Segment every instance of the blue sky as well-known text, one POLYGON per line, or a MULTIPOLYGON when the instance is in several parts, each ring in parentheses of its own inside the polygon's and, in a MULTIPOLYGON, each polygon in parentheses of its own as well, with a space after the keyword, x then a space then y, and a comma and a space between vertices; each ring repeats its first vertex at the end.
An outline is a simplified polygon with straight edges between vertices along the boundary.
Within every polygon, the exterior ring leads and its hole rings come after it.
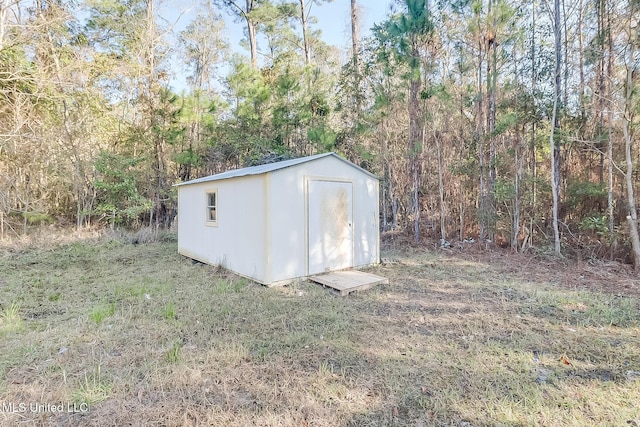
MULTIPOLYGON (((347 49, 351 46, 350 0, 334 0, 330 3, 323 3, 318 6, 314 5, 311 10, 311 14, 317 18, 319 22, 314 26, 322 30, 322 38, 328 44, 347 49)), ((360 27, 361 36, 366 35, 371 27, 376 23, 382 22, 388 14, 390 6, 394 0, 360 0, 359 3, 361 23, 360 27)))
MULTIPOLYGON (((322 33, 321 37, 327 44, 335 46, 347 52, 351 45, 350 0, 334 0, 328 3, 324 2, 319 5, 314 4, 311 8, 311 15, 317 19, 317 23, 311 26, 315 29, 320 29, 322 33)), ((368 35, 370 29, 374 24, 382 22, 386 17, 394 0, 359 0, 360 18, 360 37, 368 35)), ((177 23, 173 31, 177 32, 186 27, 195 14, 197 0, 190 3, 178 0, 170 0, 162 4, 159 12, 170 24, 177 23)), ((222 12, 226 25, 226 36, 233 50, 248 57, 249 52, 239 44, 244 37, 244 25, 233 20, 227 13, 222 12)), ((185 86, 184 79, 178 75, 173 82, 174 90, 181 91, 185 86)))

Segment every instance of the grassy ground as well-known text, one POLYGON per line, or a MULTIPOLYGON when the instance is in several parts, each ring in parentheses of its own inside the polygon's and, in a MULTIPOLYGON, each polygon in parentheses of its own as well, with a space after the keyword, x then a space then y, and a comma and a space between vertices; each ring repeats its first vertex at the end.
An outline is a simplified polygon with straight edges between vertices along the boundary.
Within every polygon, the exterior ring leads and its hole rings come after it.
POLYGON ((418 250, 385 250, 385 264, 370 271, 391 278, 391 284, 343 297, 308 282, 271 290, 179 256, 173 241, 131 246, 125 240, 104 238, 49 248, 6 249, 0 256, 0 425, 87 425, 364 426, 531 426, 640 425, 640 308, 637 281, 627 273, 601 268, 488 252, 437 253, 418 250))

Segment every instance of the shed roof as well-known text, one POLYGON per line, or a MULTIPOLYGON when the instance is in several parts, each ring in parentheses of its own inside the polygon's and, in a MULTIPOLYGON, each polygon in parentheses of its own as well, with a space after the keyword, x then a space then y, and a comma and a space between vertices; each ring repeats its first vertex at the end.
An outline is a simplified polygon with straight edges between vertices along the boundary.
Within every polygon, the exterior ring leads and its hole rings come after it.
POLYGON ((258 175, 267 173, 315 160, 326 157, 332 156, 344 162, 366 174, 376 179, 378 178, 371 173, 334 153, 330 152, 315 155, 266 164, 232 170, 221 173, 200 178, 176 184, 174 186, 179 186, 188 185, 221 180, 252 175, 258 175))

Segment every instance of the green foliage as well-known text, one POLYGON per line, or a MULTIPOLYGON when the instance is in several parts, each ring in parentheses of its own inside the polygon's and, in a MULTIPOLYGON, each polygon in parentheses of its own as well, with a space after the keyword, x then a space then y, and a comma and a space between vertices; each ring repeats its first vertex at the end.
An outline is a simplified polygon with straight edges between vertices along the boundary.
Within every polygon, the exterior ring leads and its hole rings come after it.
MULTIPOLYGON (((341 53, 321 42, 313 16, 308 14, 307 39, 311 43, 312 60, 308 64, 303 52, 300 6, 296 1, 257 0, 245 3, 216 0, 195 7, 192 20, 176 35, 154 2, 138 0, 91 0, 76 2, 42 2, 28 9, 20 2, 8 2, 9 22, 0 54, 0 128, 5 129, 0 155, 0 207, 12 230, 20 220, 31 225, 46 224, 60 217, 79 217, 78 226, 100 214, 100 222, 134 227, 151 216, 173 218, 175 195, 171 183, 264 161, 334 150, 384 178, 382 206, 400 213, 399 223, 409 220, 407 157, 418 157, 421 168, 419 194, 427 196, 437 181, 437 158, 433 155, 435 136, 441 144, 449 234, 458 218, 469 230, 478 225, 470 222, 479 203, 480 174, 494 193, 498 215, 511 207, 514 195, 513 177, 519 172, 522 219, 541 226, 531 228, 538 239, 548 233, 549 169, 549 119, 552 96, 553 58, 551 46, 542 42, 551 25, 540 2, 522 6, 506 0, 397 0, 370 37, 361 38, 358 61, 346 61, 341 53), (245 57, 230 54, 221 9, 233 14, 238 22, 255 24, 260 49, 259 68, 251 66, 245 57), (184 76, 188 87, 180 96, 170 90, 172 76, 184 76), (168 63, 169 48, 183 63, 168 63), (488 168, 496 168, 497 182, 490 182, 488 168), (495 131, 487 135, 495 114, 495 131), (479 160, 491 157, 480 171, 479 160)), ((581 26, 584 50, 565 58, 568 83, 580 81, 587 93, 576 93, 577 85, 567 85, 561 130, 555 133, 562 153, 563 210, 561 220, 586 232, 600 233, 606 195, 602 184, 584 182, 601 174, 598 153, 584 148, 603 148, 610 137, 615 144, 612 161, 619 165, 622 157, 620 120, 600 127, 595 114, 625 94, 623 75, 604 75, 607 84, 601 88, 599 78, 608 68, 601 65, 610 39, 626 43, 608 18, 588 26, 589 19, 606 12, 615 25, 627 11, 604 5, 585 9, 581 26)), ((435 204, 424 199, 424 219, 436 212, 435 204)), ((311 13, 321 0, 307 0, 307 11, 311 13)), ((630 109, 631 134, 636 130, 637 118, 630 109)), ((613 56, 612 71, 625 64, 613 56)), ((625 214, 616 210, 618 225, 625 214)))
POLYGON ((37 89, 33 76, 33 65, 27 59, 23 46, 7 46, 0 50, 0 72, 4 75, 10 75, 13 77, 9 79, 4 78, 0 79, 0 89, 3 89, 3 93, 11 93, 10 90, 15 93, 33 94, 37 89))
POLYGON ((221 16, 216 9, 204 6, 198 11, 196 17, 179 35, 179 43, 183 48, 184 60, 190 72, 186 80, 190 84, 192 91, 191 95, 196 98, 201 98, 202 92, 211 88, 218 64, 228 56, 229 43, 224 37, 225 23, 221 16))
POLYGON ((184 165, 198 166, 201 162, 201 156, 194 151, 193 148, 189 147, 185 151, 175 154, 174 160, 177 164, 184 165))
POLYGON ((4 333, 11 332, 16 332, 21 330, 23 326, 23 321, 20 315, 20 306, 17 302, 12 302, 9 306, 5 307, 0 314, 0 332, 4 333))
POLYGON ((22 214, 30 225, 39 225, 50 224, 54 222, 54 218, 47 214, 42 212, 26 212, 22 214))
POLYGON ((135 34, 139 24, 143 20, 145 9, 145 3, 141 0, 116 1, 112 0, 88 0, 87 5, 89 9, 89 15, 86 25, 86 29, 94 41, 98 46, 100 51, 107 52, 114 52, 117 56, 113 59, 121 59, 129 54, 129 50, 136 42, 139 35, 135 34))
POLYGON ((332 151, 335 149, 336 141, 336 136, 335 132, 331 129, 322 125, 323 126, 313 127, 308 130, 307 136, 309 141, 314 144, 322 151, 332 151))
POLYGON ((101 304, 92 308, 89 314, 89 318, 94 322, 98 324, 102 322, 107 318, 111 316, 115 313, 115 303, 110 303, 108 304, 101 304))
POLYGON ((609 231, 608 224, 608 220, 606 216, 590 216, 582 219, 579 224, 579 229, 582 231, 590 231, 599 235, 606 235, 609 231))
POLYGON ((500 135, 504 133, 510 129, 512 129, 519 124, 518 117, 517 113, 513 112, 508 112, 508 113, 500 115, 496 117, 496 126, 494 131, 494 135, 500 135))
POLYGON ((191 124, 196 122, 201 126, 208 128, 212 127, 216 125, 219 112, 229 107, 224 100, 217 96, 211 96, 199 90, 196 90, 192 93, 179 97, 180 105, 176 113, 176 118, 181 124, 183 128, 187 128, 191 124))
POLYGON ((316 117, 324 117, 328 116, 331 110, 327 101, 323 95, 319 93, 314 93, 311 97, 309 104, 309 109, 312 115, 316 117))
POLYGON ((154 123, 151 128, 151 132, 154 137, 160 137, 165 142, 171 145, 175 144, 182 137, 184 129, 181 126, 179 121, 181 109, 179 107, 182 100, 174 93, 168 89, 161 89, 158 94, 156 107, 154 111, 154 123))
POLYGON ((420 95, 421 99, 426 100, 435 97, 441 101, 448 102, 452 100, 451 94, 447 90, 446 85, 442 84, 436 84, 434 85, 430 85, 427 89, 422 91, 420 95))
POLYGON ((141 214, 149 211, 152 203, 142 195, 138 187, 138 175, 136 167, 142 160, 141 158, 128 158, 122 155, 101 151, 98 156, 95 165, 98 177, 93 183, 98 192, 98 206, 95 212, 109 218, 112 225, 117 224, 127 224, 136 222, 141 214))
POLYGON ((168 320, 175 320, 176 318, 176 314, 175 307, 173 303, 174 302, 168 302, 165 306, 164 308, 163 317, 168 320))
POLYGON ((181 350, 182 350, 183 345, 182 341, 178 340, 173 343, 173 344, 169 350, 165 353, 165 361, 169 363, 176 363, 180 361, 181 350))
POLYGON ((245 115, 257 112, 271 96, 271 89, 264 81, 259 71, 253 69, 239 58, 233 57, 231 63, 232 69, 226 81, 227 85, 235 99, 235 105, 236 109, 240 115, 245 115))
POLYGON ((382 24, 374 26, 374 35, 387 49, 381 51, 378 57, 378 61, 389 64, 390 54, 398 61, 409 65, 410 72, 406 77, 412 80, 419 78, 421 65, 419 49, 425 38, 430 36, 434 29, 432 18, 427 0, 404 0, 405 9, 404 13, 394 15, 382 24))
POLYGON ((235 293, 240 292, 243 288, 247 286, 247 282, 243 279, 231 278, 221 278, 214 281, 212 288, 212 292, 218 295, 222 294, 235 293))
POLYGON ((273 89, 265 80, 259 71, 253 69, 238 57, 234 57, 231 64, 232 68, 226 82, 230 95, 232 116, 217 129, 218 134, 212 145, 225 161, 233 161, 237 164, 260 151, 268 151, 269 145, 265 126, 271 99, 273 95, 273 89))
POLYGON ((579 215, 585 215, 595 211, 596 213, 602 206, 606 206, 607 200, 607 193, 606 184, 603 182, 579 181, 571 181, 568 186, 566 196, 566 207, 579 215))
POLYGON ((112 385, 111 383, 103 378, 100 365, 99 364, 91 374, 85 373, 84 378, 80 383, 78 388, 73 392, 71 397, 73 402, 79 404, 93 405, 101 402, 107 399, 111 393, 112 385))
POLYGON ((495 199, 497 203, 503 203, 511 201, 515 196, 515 188, 514 184, 510 181, 505 179, 498 178, 495 183, 494 194, 495 199))

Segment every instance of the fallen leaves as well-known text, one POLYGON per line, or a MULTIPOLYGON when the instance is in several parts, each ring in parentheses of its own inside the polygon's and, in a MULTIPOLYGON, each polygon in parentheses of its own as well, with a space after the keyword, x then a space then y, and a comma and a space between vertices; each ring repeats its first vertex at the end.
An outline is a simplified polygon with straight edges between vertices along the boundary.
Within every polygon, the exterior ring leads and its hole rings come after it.
POLYGON ((559 361, 566 365, 573 366, 573 363, 569 360, 565 354, 564 354, 560 357, 559 361))

